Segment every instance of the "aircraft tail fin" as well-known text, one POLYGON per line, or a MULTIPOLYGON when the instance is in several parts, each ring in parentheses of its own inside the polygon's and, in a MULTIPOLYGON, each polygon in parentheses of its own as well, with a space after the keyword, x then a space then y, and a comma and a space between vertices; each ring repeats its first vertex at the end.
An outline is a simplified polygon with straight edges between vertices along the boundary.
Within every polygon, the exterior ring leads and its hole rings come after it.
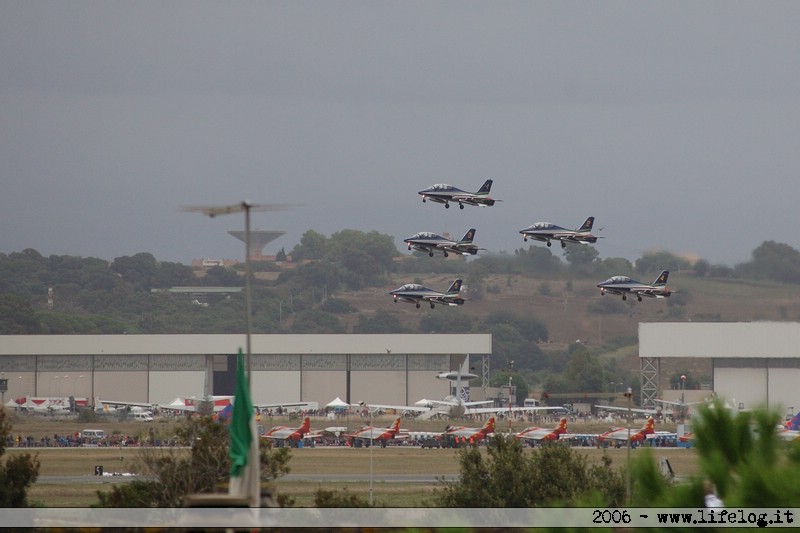
POLYGON ((595 217, 591 216, 590 215, 584 222, 578 230, 580 232, 590 232, 592 229, 595 217))
POLYGON ((489 179, 487 179, 477 192, 476 194, 480 194, 479 195, 483 194, 488 195, 490 192, 493 182, 493 180, 489 179))
POLYGON ((495 418, 496 417, 492 416, 486 422, 483 428, 485 434, 493 433, 495 428, 495 418))
POLYGON ((667 280, 669 275, 669 271, 665 270, 659 274, 659 275, 654 282, 653 285, 658 286, 664 286, 667 284, 667 280))
POLYGON ((397 417, 392 425, 390 429, 391 432, 396 434, 400 431, 400 427, 401 417, 397 417))
POLYGON ((567 418, 562 418, 557 429, 559 433, 565 433, 567 430, 567 418))
POLYGON ((796 414, 795 414, 787 424, 788 429, 793 430, 800 430, 800 411, 796 414))
POLYGON ((470 228, 459 242, 461 244, 467 244, 472 243, 475 235, 476 230, 474 228, 470 228))
POLYGON ((462 285, 463 281, 462 279, 456 279, 451 285, 448 289, 447 292, 449 294, 458 294, 461 290, 462 285))
POLYGON ((310 419, 309 417, 305 417, 302 424, 300 428, 300 432, 304 434, 309 432, 310 430, 310 419))
POLYGON ((655 423, 653 417, 649 418, 644 428, 645 435, 646 434, 650 434, 654 433, 655 423))

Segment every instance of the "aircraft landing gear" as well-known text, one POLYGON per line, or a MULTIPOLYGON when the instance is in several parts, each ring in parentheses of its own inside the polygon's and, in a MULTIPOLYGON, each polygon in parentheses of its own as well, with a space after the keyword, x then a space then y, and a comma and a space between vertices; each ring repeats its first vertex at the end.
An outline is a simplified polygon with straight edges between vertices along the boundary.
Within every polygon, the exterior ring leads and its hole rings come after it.
POLYGON ((448 257, 449 253, 448 255, 448 252, 443 252, 444 257, 448 257))
POLYGON ((459 208, 463 210, 464 209, 464 205, 461 203, 459 203, 459 208))
POLYGON ((562 249, 565 248, 566 248, 566 242, 562 241, 561 240, 561 245, 562 249))
POLYGON ((546 244, 547 244, 547 247, 551 247, 552 244, 551 241, 548 240, 546 244))
POLYGON ((448 202, 445 202, 445 208, 449 209, 450 206, 448 202))
POLYGON ((435 308, 435 306, 433 302, 430 303, 430 308, 433 309, 435 308))
POLYGON ((625 301, 627 300, 627 296, 623 294, 622 296, 622 300, 625 301))
POLYGON ((418 303, 416 303, 416 308, 418 309, 420 308, 420 304, 418 303))
POLYGON ((640 302, 642 301, 642 297, 641 296, 637 296, 638 301, 640 302))
POLYGON ((429 256, 431 257, 435 256, 434 255, 433 251, 429 251, 429 256))

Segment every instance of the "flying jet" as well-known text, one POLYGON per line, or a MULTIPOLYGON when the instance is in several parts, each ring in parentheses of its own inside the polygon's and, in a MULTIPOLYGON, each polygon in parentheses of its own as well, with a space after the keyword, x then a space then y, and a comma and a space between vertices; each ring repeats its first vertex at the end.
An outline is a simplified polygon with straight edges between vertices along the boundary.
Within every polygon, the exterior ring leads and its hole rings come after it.
POLYGON ((284 426, 276 426, 267 431, 261 438, 264 438, 281 441, 296 442, 304 438, 310 431, 310 417, 305 417, 301 426, 295 428, 284 426))
POLYGON ((548 428, 533 427, 525 428, 520 432, 515 434, 516 438, 521 439, 526 439, 534 441, 549 441, 558 440, 561 435, 567 433, 567 418, 562 418, 559 423, 558 427, 552 429, 548 428))
MULTIPOLYGON (((596 437, 599 441, 604 442, 610 441, 617 442, 628 442, 629 429, 616 427, 596 437)), ((653 418, 649 418, 643 428, 637 431, 630 431, 630 443, 643 441, 647 436, 655 433, 654 428, 655 423, 653 418)))
POLYGON ((492 199, 489 194, 493 181, 490 179, 485 181, 479 190, 473 193, 465 191, 448 184, 436 184, 429 187, 418 192, 422 197, 423 202, 430 200, 434 202, 444 204, 446 208, 450 208, 450 202, 457 202, 460 209, 463 209, 465 204, 484 207, 493 205, 498 200, 492 199))
POLYGON ((623 300, 626 300, 628 294, 635 295, 640 302, 643 296, 654 298, 665 298, 670 296, 674 292, 666 287, 669 271, 666 270, 661 272, 652 284, 645 284, 626 276, 614 276, 598 284, 602 296, 607 292, 621 295, 623 300))
POLYGON ((397 417, 391 427, 387 428, 379 428, 372 426, 365 426, 351 434, 345 434, 344 436, 353 440, 359 440, 364 443, 379 442, 381 447, 385 447, 388 440, 399 438, 405 438, 405 436, 400 434, 400 417, 397 417))
POLYGON ((519 231, 526 243, 529 239, 546 242, 547 246, 551 247, 551 240, 557 240, 561 242, 562 249, 566 247, 567 243, 577 243, 585 245, 596 242, 599 237, 595 236, 591 232, 595 217, 589 216, 580 227, 574 231, 548 222, 539 222, 519 231))
POLYGON ((491 416, 486 422, 483 427, 479 428, 463 427, 464 426, 452 427, 448 426, 442 434, 443 437, 451 436, 475 442, 485 439, 490 435, 494 433, 495 425, 495 417, 491 416))
POLYGON ((473 242, 476 230, 473 228, 468 230, 461 240, 455 241, 430 232, 421 232, 403 240, 407 245, 409 250, 415 250, 423 252, 428 252, 429 256, 433 258, 435 250, 443 252, 444 257, 448 257, 449 253, 464 255, 475 255, 478 251, 483 249, 474 245, 473 242))
POLYGON ((393 297, 395 302, 402 301, 413 303, 420 309, 420 302, 427 301, 432 310, 437 302, 451 306, 462 305, 465 300, 459 296, 462 284, 462 279, 456 279, 450 286, 446 292, 441 292, 413 283, 404 285, 390 292, 393 297))

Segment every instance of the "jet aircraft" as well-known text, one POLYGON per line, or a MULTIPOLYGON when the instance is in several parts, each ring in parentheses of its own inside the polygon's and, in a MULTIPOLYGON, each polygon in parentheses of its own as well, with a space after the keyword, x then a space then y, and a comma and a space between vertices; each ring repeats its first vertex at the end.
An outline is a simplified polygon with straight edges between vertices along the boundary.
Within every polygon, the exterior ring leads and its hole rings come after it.
POLYGON ((784 440, 800 440, 800 412, 797 412, 784 426, 780 426, 777 430, 777 433, 780 438, 784 440))
MULTIPOLYGON (((602 442, 610 441, 619 442, 628 442, 629 429, 623 428, 615 427, 597 437, 598 440, 602 442)), ((654 418, 649 418, 643 428, 637 431, 630 431, 630 443, 643 441, 647 436, 655 433, 654 428, 654 418)))
POLYGON ((402 301, 413 303, 420 309, 421 302, 428 302, 432 310, 437 302, 451 306, 462 305, 465 301, 460 295, 462 283, 462 279, 456 279, 451 285, 446 292, 439 292, 421 285, 412 283, 404 285, 389 292, 393 297, 395 302, 402 301))
POLYGON ((466 439, 475 442, 485 439, 490 435, 494 433, 495 427, 495 417, 491 416, 486 422, 483 427, 479 428, 458 426, 456 427, 452 427, 448 426, 442 434, 443 437, 451 436, 466 439))
POLYGON ((109 400, 102 400, 98 397, 95 397, 94 410, 99 413, 115 414, 134 413, 148 413, 152 415, 153 409, 159 406, 142 402, 117 401, 109 400))
POLYGON ((479 378, 477 374, 457 372, 442 372, 436 375, 437 379, 448 381, 455 384, 456 395, 447 395, 443 400, 435 400, 421 399, 412 406, 369 404, 369 409, 388 409, 419 414, 421 418, 430 418, 438 415, 453 418, 461 417, 466 414, 475 414, 475 406, 491 404, 492 400, 478 401, 465 401, 462 396, 464 390, 461 384, 462 380, 470 381, 479 378))
POLYGON ((673 291, 666 287, 669 271, 666 270, 661 272, 652 284, 646 284, 632 279, 626 276, 614 276, 598 284, 602 296, 607 292, 621 295, 623 300, 627 300, 627 295, 630 294, 637 296, 638 301, 642 301, 643 296, 654 298, 665 298, 670 296, 673 291))
POLYGON ((551 247, 551 240, 557 240, 561 242, 562 249, 566 247, 567 243, 577 243, 585 245, 596 242, 599 237, 595 236, 591 232, 595 217, 589 216, 580 227, 574 231, 548 222, 538 222, 520 231, 523 236, 524 241, 527 242, 529 238, 537 241, 546 242, 547 246, 551 247))
POLYGON ((476 230, 473 228, 468 230, 461 240, 455 241, 430 232, 420 232, 411 237, 403 240, 407 245, 409 250, 415 250, 428 253, 431 258, 436 250, 443 252, 444 257, 448 257, 449 253, 464 255, 475 255, 478 251, 483 249, 474 245, 473 242, 476 230))
POLYGON ((463 209, 465 204, 484 207, 493 205, 498 200, 492 199, 489 195, 493 180, 488 179, 477 192, 467 192, 448 184, 436 184, 429 187, 418 192, 422 197, 423 202, 430 200, 434 202, 444 204, 446 208, 450 208, 450 202, 457 202, 460 209, 463 209))
POLYGON ((387 440, 398 438, 406 438, 400 432, 400 417, 397 417, 391 427, 387 428, 379 428, 372 426, 365 426, 351 434, 345 434, 344 436, 352 440, 359 440, 364 443, 379 442, 382 447, 386 447, 387 440))
POLYGON ((533 427, 525 428, 520 432, 515 434, 516 438, 521 439, 526 439, 536 441, 549 441, 558 440, 561 435, 567 433, 567 418, 562 418, 559 423, 558 427, 552 429, 548 428, 533 427))
POLYGON ((301 426, 294 428, 286 426, 276 426, 267 431, 262 437, 274 440, 283 441, 296 442, 304 438, 310 431, 310 417, 305 417, 301 426))

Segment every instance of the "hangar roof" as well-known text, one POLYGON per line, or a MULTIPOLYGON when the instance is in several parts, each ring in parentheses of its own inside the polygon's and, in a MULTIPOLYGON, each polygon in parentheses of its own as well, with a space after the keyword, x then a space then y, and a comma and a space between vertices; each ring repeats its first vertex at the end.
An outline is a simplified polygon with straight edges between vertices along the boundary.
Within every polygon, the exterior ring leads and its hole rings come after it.
POLYGON ((641 358, 701 357, 707 358, 800 358, 800 323, 788 322, 746 322, 724 323, 702 323, 683 322, 679 323, 639 323, 639 354, 641 358))
MULTIPOLYGON (((174 335, 8 335, 0 336, 0 355, 66 355, 89 354, 231 354, 245 348, 246 338, 244 334, 178 334, 174 335)), ((490 334, 418 334, 414 335, 384 334, 353 335, 347 334, 293 335, 254 335, 251 336, 253 354, 375 354, 395 353, 402 354, 491 354, 492 343, 490 334)))

